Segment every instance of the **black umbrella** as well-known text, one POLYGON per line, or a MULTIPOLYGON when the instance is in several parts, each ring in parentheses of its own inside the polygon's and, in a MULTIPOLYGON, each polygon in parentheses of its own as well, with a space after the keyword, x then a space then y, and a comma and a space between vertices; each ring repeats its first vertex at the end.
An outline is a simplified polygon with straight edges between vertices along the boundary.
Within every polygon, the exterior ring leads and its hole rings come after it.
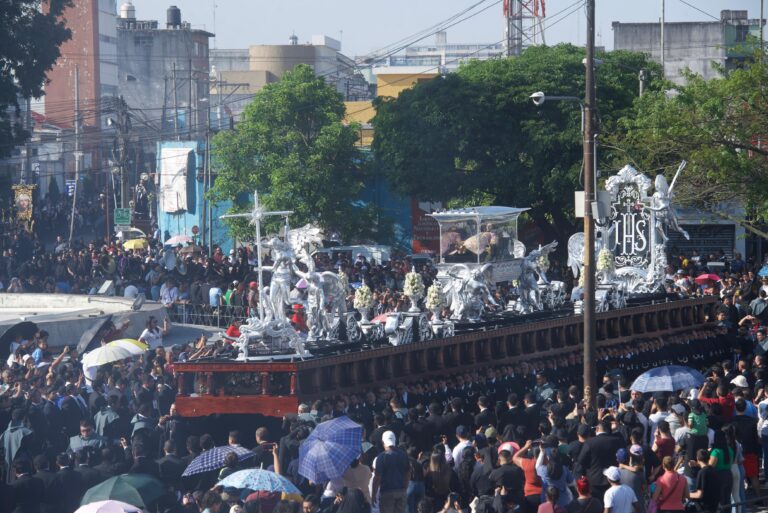
POLYGON ((5 360, 9 356, 10 350, 10 344, 19 335, 23 338, 28 339, 33 337, 38 330, 36 323, 29 321, 22 321, 15 324, 8 324, 0 326, 0 359, 5 360))
POLYGON ((77 345, 78 354, 83 354, 91 348, 90 345, 98 343, 98 336, 106 324, 112 320, 112 315, 110 314, 103 317, 97 318, 92 326, 83 333, 77 345))

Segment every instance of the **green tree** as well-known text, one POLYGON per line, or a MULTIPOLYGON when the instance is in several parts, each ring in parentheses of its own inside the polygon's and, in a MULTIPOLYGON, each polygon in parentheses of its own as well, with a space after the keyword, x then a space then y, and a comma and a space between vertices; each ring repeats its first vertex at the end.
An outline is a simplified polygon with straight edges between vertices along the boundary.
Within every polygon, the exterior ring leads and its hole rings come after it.
MULTIPOLYGON (((531 207, 530 217, 547 236, 565 240, 575 229, 573 222, 573 192, 579 189, 582 157, 580 110, 576 103, 549 101, 537 109, 528 97, 537 90, 548 94, 583 97, 584 85, 583 49, 568 45, 553 47, 531 47, 518 58, 471 62, 444 78, 421 83, 402 93, 397 99, 385 98, 376 103, 374 153, 396 191, 426 200, 445 201, 458 205, 476 203, 531 207)), ((616 120, 632 111, 634 98, 638 95, 637 71, 644 67, 652 71, 651 76, 658 76, 658 68, 642 55, 618 51, 600 55, 603 62, 597 69, 597 93, 601 132, 613 130, 616 120)), ((658 87, 656 79, 648 87, 658 87)))
POLYGON ((65 8, 72 4, 70 0, 15 0, 0 2, 0 39, 4 42, 0 47, 0 61, 3 71, 0 75, 0 157, 9 156, 16 145, 25 141, 29 134, 22 128, 18 98, 37 98, 42 96, 47 73, 53 66, 60 55, 60 45, 71 37, 71 32, 67 29, 61 16, 65 8), (45 8, 41 11, 41 4, 45 4, 45 8))
POLYGON ((758 59, 748 65, 732 71, 721 70, 723 76, 708 81, 692 73, 687 74, 685 84, 667 92, 659 91, 649 93, 637 102, 637 114, 622 119, 616 145, 622 146, 642 168, 673 171, 682 159, 688 160, 688 164, 676 185, 676 201, 738 222, 752 232, 768 237, 761 227, 768 219, 768 148, 765 141, 768 136, 768 66, 758 59), (744 215, 734 217, 723 209, 723 203, 732 203, 735 199, 745 207, 744 215))
MULTIPOLYGON (((364 235, 373 225, 372 209, 352 203, 363 184, 362 156, 356 146, 359 126, 343 124, 344 106, 341 95, 314 74, 310 66, 300 65, 284 75, 279 82, 265 86, 246 108, 239 123, 234 130, 219 133, 213 140, 213 154, 217 175, 211 194, 213 201, 229 200, 235 202, 258 189, 261 201, 268 209, 293 210, 292 225, 314 223, 325 229, 336 229, 346 236, 364 235)), ((229 225, 235 236, 253 238, 252 228, 243 223, 234 222, 229 225)))

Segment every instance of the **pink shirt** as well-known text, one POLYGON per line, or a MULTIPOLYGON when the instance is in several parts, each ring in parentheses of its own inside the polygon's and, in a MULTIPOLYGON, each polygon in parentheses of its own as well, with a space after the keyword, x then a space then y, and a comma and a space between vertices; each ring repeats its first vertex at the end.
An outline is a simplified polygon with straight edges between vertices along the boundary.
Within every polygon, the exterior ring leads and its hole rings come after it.
POLYGON ((687 483, 686 479, 675 472, 671 471, 665 471, 663 475, 657 479, 656 484, 661 487, 661 491, 658 497, 658 510, 685 510, 684 506, 682 502, 683 491, 687 483))

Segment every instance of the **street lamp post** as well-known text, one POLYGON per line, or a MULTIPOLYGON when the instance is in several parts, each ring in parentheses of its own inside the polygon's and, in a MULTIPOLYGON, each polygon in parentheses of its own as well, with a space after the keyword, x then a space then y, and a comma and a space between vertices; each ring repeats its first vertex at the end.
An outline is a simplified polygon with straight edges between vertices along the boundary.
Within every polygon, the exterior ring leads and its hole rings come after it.
POLYGON ((583 138, 584 150, 583 164, 584 170, 584 234, 585 238, 584 249, 583 276, 584 280, 583 295, 583 341, 584 345, 583 360, 584 397, 591 405, 594 398, 595 373, 594 368, 595 308, 595 285, 594 264, 595 260, 594 249, 595 236, 592 207, 594 202, 596 186, 594 168, 594 141, 590 105, 594 105, 594 94, 589 98, 586 105, 578 96, 550 96, 540 91, 529 95, 535 106, 542 106, 547 100, 575 102, 579 104, 581 111, 581 129, 583 138))

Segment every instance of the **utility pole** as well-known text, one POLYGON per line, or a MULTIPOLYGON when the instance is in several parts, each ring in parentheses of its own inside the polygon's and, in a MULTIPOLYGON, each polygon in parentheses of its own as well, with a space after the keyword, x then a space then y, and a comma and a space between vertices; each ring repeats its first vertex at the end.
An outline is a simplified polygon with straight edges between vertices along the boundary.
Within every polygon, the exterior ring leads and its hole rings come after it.
MULTIPOLYGON (((69 242, 70 246, 73 239, 74 228, 79 185, 81 161, 81 145, 80 136, 81 126, 79 96, 79 66, 75 65, 75 121, 74 125, 75 137, 75 150, 74 154, 75 160, 75 181, 73 193, 72 206, 70 225, 69 242)), ((108 220, 108 211, 106 215, 108 220)))
POLYGON ((660 33, 660 45, 661 55, 660 59, 662 71, 662 77, 666 76, 665 75, 665 33, 664 35, 665 28, 665 0, 661 0, 661 10, 660 33))
POLYGON ((125 167, 128 156, 127 147, 127 137, 131 129, 131 122, 124 99, 121 95, 117 100, 116 117, 113 121, 117 129, 117 135, 113 147, 113 160, 117 163, 119 172, 120 208, 126 208, 127 184, 125 178, 125 167))
POLYGON ((174 62, 172 66, 172 84, 173 90, 174 112, 174 132, 176 140, 179 141, 180 139, 178 121, 178 96, 176 76, 176 63, 174 62))
POLYGON ((638 72, 639 86, 639 96, 642 97, 644 93, 645 86, 647 79, 647 70, 645 69, 640 69, 639 74, 638 72))
POLYGON ((764 34, 764 0, 761 0, 760 5, 760 59, 762 63, 765 51, 764 34))
POLYGON ((585 87, 583 145, 584 187, 584 232, 585 238, 583 271, 584 275, 583 310, 583 364, 584 398, 589 405, 594 405, 596 379, 595 368, 595 259, 595 228, 593 216, 593 205, 595 201, 596 193, 594 186, 594 169, 595 161, 594 148, 595 116, 596 104, 594 76, 595 24, 595 0, 586 0, 587 36, 586 42, 585 77, 585 87))
POLYGON ((31 162, 32 152, 31 139, 32 135, 31 106, 31 98, 27 98, 26 101, 25 123, 25 128, 28 133, 28 136, 25 145, 25 159, 20 182, 25 185, 30 178, 32 167, 31 162))
POLYGON ((192 93, 193 89, 192 78, 192 59, 189 59, 188 64, 189 68, 188 69, 188 116, 187 125, 188 131, 187 140, 192 140, 192 136, 193 126, 192 122, 193 120, 193 102, 192 93))

